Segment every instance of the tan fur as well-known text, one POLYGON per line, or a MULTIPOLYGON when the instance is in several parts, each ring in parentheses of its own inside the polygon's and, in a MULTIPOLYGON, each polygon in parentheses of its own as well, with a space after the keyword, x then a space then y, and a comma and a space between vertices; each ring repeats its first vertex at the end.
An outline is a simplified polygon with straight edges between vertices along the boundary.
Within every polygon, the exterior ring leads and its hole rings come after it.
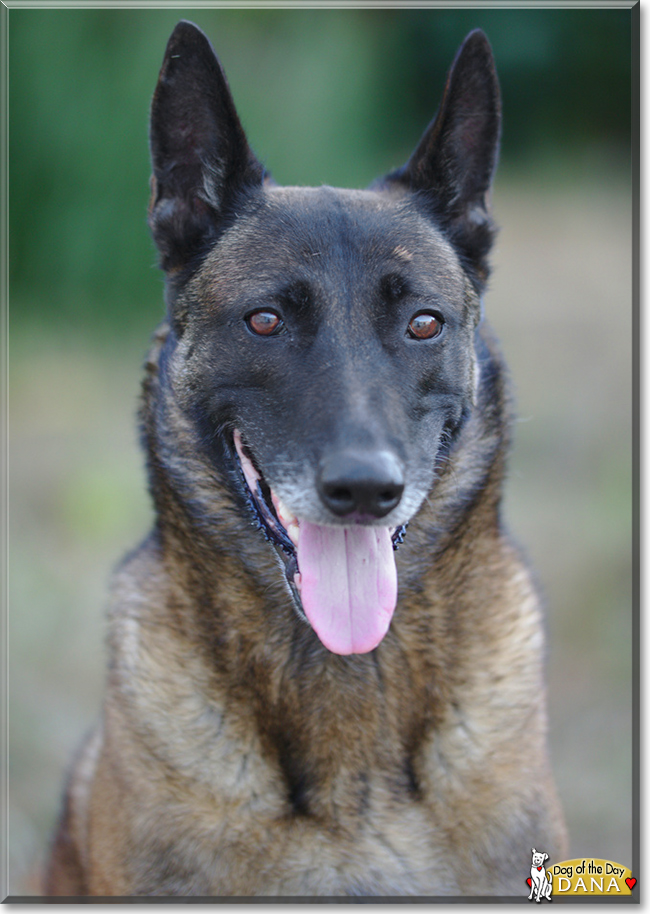
MULTIPOLYGON (((114 585, 110 635, 112 659, 103 723, 79 760, 69 800, 71 812, 66 825, 84 876, 74 885, 74 867, 56 853, 46 889, 51 894, 131 895, 148 894, 243 895, 456 895, 521 893, 531 821, 537 821, 538 843, 560 860, 565 849, 561 818, 547 764, 540 611, 528 574, 496 523, 493 491, 489 487, 418 589, 401 600, 388 636, 372 656, 345 658, 322 652, 306 676, 299 674, 291 608, 270 619, 253 584, 205 553, 200 560, 211 603, 224 623, 217 659, 214 640, 196 615, 197 586, 179 543, 171 540, 162 549, 150 542, 123 566, 114 585), (297 812, 287 794, 287 780, 277 748, 279 729, 316 776, 308 813, 297 812), (166 876, 166 859, 188 876, 184 884, 166 876)), ((414 550, 429 507, 408 537, 414 550)))

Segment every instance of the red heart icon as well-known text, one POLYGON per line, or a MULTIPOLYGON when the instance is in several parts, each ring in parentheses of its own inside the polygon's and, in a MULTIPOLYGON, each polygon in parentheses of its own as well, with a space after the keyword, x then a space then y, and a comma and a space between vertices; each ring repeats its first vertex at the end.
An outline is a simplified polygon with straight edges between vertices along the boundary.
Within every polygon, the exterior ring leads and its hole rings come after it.
POLYGON ((538 866, 537 868, 539 872, 540 871, 542 870, 542 866, 538 866))
POLYGON ((526 881, 529 887, 532 887, 532 880, 530 877, 526 879, 526 881))
POLYGON ((636 878, 630 877, 625 879, 626 884, 631 891, 635 885, 637 881, 636 878))

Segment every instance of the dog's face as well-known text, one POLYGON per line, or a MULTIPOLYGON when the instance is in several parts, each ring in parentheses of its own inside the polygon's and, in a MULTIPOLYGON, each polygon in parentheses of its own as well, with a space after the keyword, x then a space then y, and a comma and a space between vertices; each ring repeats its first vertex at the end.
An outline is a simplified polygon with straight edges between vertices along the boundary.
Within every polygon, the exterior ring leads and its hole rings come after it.
POLYGON ((548 858, 548 854, 541 852, 536 852, 535 849, 532 849, 532 865, 535 867, 541 867, 548 858))
POLYGON ((474 341, 492 231, 485 201, 496 158, 499 124, 498 90, 489 47, 481 32, 470 35, 452 69, 440 112, 407 165, 367 191, 278 187, 268 180, 249 148, 217 60, 204 35, 188 23, 180 23, 170 40, 152 110, 152 155, 154 166, 150 220, 168 277, 168 298, 176 342, 169 373, 179 403, 198 429, 211 458, 244 493, 266 535, 281 556, 294 599, 325 645, 337 653, 362 653, 375 647, 387 630, 396 601, 397 585, 393 549, 429 491, 474 403, 478 372, 474 341))
POLYGON ((249 212, 224 234, 185 293, 200 305, 192 309, 178 350, 198 388, 192 396, 205 422, 216 428, 227 425, 239 431, 243 448, 289 515, 317 525, 346 526, 359 523, 384 528, 407 524, 432 486, 437 455, 472 403, 475 373, 473 337, 479 306, 453 251, 440 232, 404 201, 374 192, 269 187, 261 192, 249 212), (374 473, 381 491, 355 491, 353 476, 374 473))

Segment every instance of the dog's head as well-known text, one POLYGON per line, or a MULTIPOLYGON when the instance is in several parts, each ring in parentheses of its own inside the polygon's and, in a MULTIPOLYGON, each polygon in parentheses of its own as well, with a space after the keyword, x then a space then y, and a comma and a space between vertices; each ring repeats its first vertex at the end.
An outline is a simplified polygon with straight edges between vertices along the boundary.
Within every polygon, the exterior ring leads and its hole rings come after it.
POLYGON ((548 858, 549 860, 549 854, 542 852, 537 852, 535 848, 532 848, 532 865, 536 867, 541 867, 548 858))
POLYGON ((180 22, 170 38, 153 102, 151 115, 152 189, 149 220, 166 274, 172 354, 168 360, 171 382, 183 412, 198 431, 207 455, 254 511, 263 531, 282 557, 293 597, 327 647, 339 654, 371 651, 386 633, 396 602, 397 584, 393 550, 434 484, 475 404, 478 376, 475 336, 493 232, 487 200, 497 156, 500 124, 499 91, 490 47, 482 31, 469 34, 450 70, 439 112, 406 165, 364 191, 275 186, 249 147, 222 70, 206 36, 190 22, 180 22))

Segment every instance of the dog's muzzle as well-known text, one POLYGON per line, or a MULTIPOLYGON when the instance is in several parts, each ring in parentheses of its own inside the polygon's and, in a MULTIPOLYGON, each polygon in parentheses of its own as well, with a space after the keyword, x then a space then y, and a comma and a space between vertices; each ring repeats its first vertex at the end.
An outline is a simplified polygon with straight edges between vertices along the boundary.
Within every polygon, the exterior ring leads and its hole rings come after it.
POLYGON ((233 432, 234 453, 242 475, 248 503, 258 526, 282 559, 286 578, 300 617, 307 619, 324 645, 337 654, 366 653, 378 645, 388 629, 397 601, 397 575, 393 551, 403 542, 406 524, 396 528, 377 526, 376 521, 387 514, 399 503, 404 487, 402 468, 388 451, 369 456, 348 450, 325 460, 320 467, 318 489, 324 503, 337 517, 346 517, 347 524, 321 525, 297 518, 267 483, 239 432, 233 432))

